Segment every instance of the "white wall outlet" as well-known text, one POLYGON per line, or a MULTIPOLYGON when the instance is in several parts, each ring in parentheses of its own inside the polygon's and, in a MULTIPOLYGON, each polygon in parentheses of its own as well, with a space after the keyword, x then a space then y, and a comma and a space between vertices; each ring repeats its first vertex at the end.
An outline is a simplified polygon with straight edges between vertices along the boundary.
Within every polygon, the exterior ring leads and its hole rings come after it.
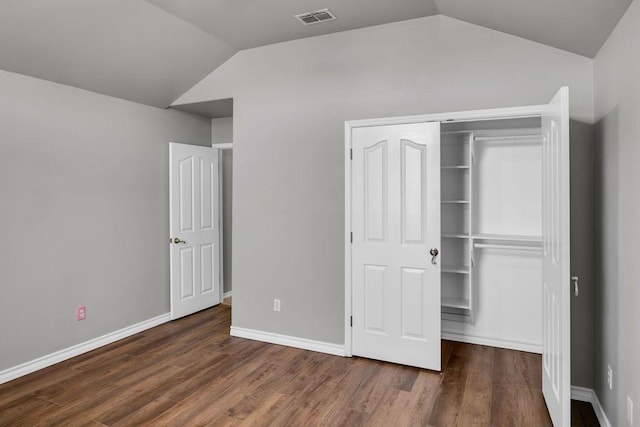
POLYGON ((627 398, 627 419, 629 426, 633 426, 633 402, 629 396, 627 398))
POLYGON ((613 371, 610 365, 608 365, 607 368, 607 382, 610 390, 614 389, 613 388, 613 371))
POLYGON ((281 303, 279 299, 274 299, 273 302, 273 310, 276 312, 280 312, 281 308, 281 303))
POLYGON ((77 321, 81 321, 86 319, 86 306, 81 306, 77 308, 76 317, 77 317, 77 321))

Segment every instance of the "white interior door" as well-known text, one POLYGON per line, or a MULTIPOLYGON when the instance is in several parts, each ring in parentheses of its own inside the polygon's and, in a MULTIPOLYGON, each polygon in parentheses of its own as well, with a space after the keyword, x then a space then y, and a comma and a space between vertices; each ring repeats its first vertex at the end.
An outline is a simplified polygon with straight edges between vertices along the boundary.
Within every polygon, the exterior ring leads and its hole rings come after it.
POLYGON ((418 123, 354 128, 352 132, 352 228, 353 232, 352 255, 352 353, 356 355, 434 370, 441 369, 441 320, 440 257, 430 255, 430 249, 440 249, 440 123, 418 123))
POLYGON ((210 147, 170 143, 170 261, 171 315, 173 319, 185 316, 220 303, 219 269, 220 261, 219 234, 219 173, 218 150, 210 147))
POLYGON ((553 98, 542 118, 543 147, 542 151, 543 215, 543 266, 542 271, 543 285, 543 393, 550 415, 555 426, 569 426, 571 417, 570 396, 570 196, 569 119, 568 88, 564 87, 553 98))

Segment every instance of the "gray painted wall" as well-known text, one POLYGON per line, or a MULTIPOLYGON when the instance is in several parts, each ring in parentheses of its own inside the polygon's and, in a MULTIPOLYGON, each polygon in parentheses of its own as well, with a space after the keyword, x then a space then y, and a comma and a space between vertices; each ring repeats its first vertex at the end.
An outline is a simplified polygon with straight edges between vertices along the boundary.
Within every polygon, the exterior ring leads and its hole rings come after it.
POLYGON ((635 423, 638 423, 640 403, 640 313, 637 306, 640 301, 640 263, 638 259, 640 236, 640 186, 640 170, 637 165, 640 154, 640 57, 637 50, 640 45, 640 2, 635 0, 595 59, 595 108, 597 124, 596 143, 596 237, 593 242, 597 250, 596 313, 595 317, 596 329, 595 390, 612 424, 621 426, 628 425, 625 416, 627 395, 635 402, 635 423), (614 369, 614 389, 610 391, 607 385, 607 363, 614 369))
POLYGON ((570 151, 571 227, 571 274, 579 276, 579 296, 571 295, 571 385, 594 388, 594 335, 595 259, 595 249, 593 243, 594 217, 594 132, 593 125, 572 120, 570 124, 570 151))
MULTIPOLYGON (((437 16, 273 45, 240 52, 175 103, 186 103, 234 97, 234 236, 233 259, 234 289, 233 326, 248 328, 339 344, 344 342, 344 120, 546 103, 563 84, 571 87, 571 113, 574 120, 591 123, 593 111, 592 60, 511 36, 441 16, 437 16), (282 312, 272 312, 273 298, 281 298, 282 312)), ((576 357, 591 351, 589 336, 574 344, 576 357)), ((591 377, 583 372, 577 383, 588 385, 591 377)))
POLYGON ((209 120, 170 110, 162 110, 0 70, 0 219, 3 243, 0 247, 1 296, 0 301, 0 371, 170 311, 169 310, 168 189, 168 141, 210 142, 209 120), (87 320, 78 323, 75 318, 76 307, 87 305, 87 320))
MULTIPOLYGON (((223 240, 223 271, 224 275, 223 292, 230 292, 232 289, 232 225, 233 221, 232 212, 233 165, 233 151, 229 149, 221 150, 222 162, 222 180, 223 224, 222 228, 223 240)), ((212 129, 212 144, 229 143, 233 143, 233 117, 226 117, 228 118, 212 119, 211 123, 212 129)))

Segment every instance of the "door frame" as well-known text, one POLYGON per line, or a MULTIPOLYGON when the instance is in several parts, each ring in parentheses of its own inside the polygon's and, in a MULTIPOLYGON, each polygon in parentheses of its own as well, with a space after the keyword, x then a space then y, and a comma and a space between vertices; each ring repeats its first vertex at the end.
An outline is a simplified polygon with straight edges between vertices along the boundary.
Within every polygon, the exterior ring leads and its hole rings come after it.
POLYGON ((345 253, 345 282, 344 355, 352 358, 352 336, 351 317, 353 313, 352 308, 352 246, 351 242, 352 224, 351 212, 352 198, 352 169, 351 164, 352 132, 354 128, 420 123, 425 122, 455 122, 534 117, 541 117, 544 111, 549 108, 547 104, 528 106, 454 112, 417 115, 345 121, 345 150, 344 154, 345 170, 345 233, 344 237, 345 253))
MULTIPOLYGON (((225 293, 224 292, 224 245, 224 234, 223 230, 224 226, 224 209, 222 192, 224 184, 223 179, 223 168, 222 157, 220 154, 219 159, 219 203, 219 226, 220 230, 219 235, 220 260, 219 271, 220 279, 219 277, 220 287, 220 301, 223 302, 225 293)), ((213 143, 212 148, 218 149, 221 153, 224 151, 233 151, 233 143, 213 143)), ((228 296, 231 296, 231 290, 228 296)))

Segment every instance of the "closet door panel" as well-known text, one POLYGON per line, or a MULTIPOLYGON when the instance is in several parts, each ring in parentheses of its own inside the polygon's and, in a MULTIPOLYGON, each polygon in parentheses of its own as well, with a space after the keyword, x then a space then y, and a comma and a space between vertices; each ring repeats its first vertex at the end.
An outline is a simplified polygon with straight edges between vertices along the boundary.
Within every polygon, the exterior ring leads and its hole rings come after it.
POLYGON ((440 248, 440 180, 439 123, 418 123, 414 124, 363 127, 352 129, 351 216, 353 238, 351 249, 352 273, 352 353, 356 355, 435 370, 440 370, 441 347, 440 326, 440 257, 433 260, 429 253, 431 248, 440 248))
POLYGON ((365 229, 365 239, 368 241, 377 241, 381 242, 386 241, 387 234, 388 196, 387 162, 388 157, 387 152, 387 141, 383 140, 372 146, 368 147, 364 150, 364 199, 365 207, 364 211, 365 229))

